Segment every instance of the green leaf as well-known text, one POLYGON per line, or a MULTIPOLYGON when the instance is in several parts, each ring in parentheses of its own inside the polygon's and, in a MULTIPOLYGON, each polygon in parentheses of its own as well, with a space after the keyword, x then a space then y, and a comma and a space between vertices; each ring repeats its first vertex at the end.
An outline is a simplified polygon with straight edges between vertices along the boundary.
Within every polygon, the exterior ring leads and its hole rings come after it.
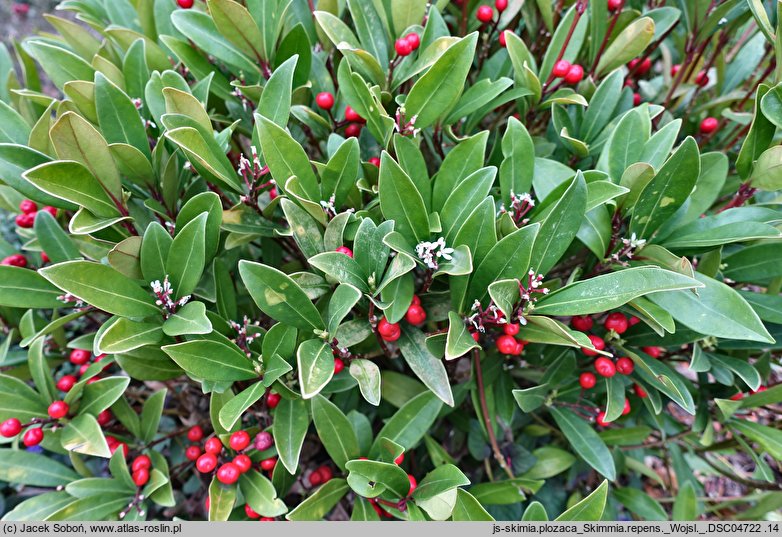
POLYGON ((85 261, 70 261, 40 269, 39 274, 64 291, 99 309, 115 315, 132 318, 141 318, 160 315, 160 311, 155 305, 151 294, 144 291, 133 281, 107 265, 85 261))
POLYGON ((51 214, 46 211, 38 211, 35 218, 34 226, 36 237, 43 250, 53 263, 57 263, 71 260, 78 259, 81 255, 77 247, 71 238, 65 233, 51 214))
POLYGON ((496 167, 486 167, 478 170, 460 182, 449 196, 439 212, 442 229, 442 234, 445 238, 447 243, 451 243, 455 238, 464 221, 473 211, 488 195, 496 175, 496 167))
POLYGON ((0 100, 0 142, 26 145, 30 136, 31 129, 22 116, 7 104, 0 100))
POLYGON ((479 34, 475 32, 452 44, 426 73, 413 85, 405 101, 405 110, 407 119, 417 116, 415 123, 416 128, 423 129, 433 124, 456 103, 464 87, 466 78, 472 64, 479 34))
POLYGON ((301 450, 310 421, 306 403, 303 399, 287 399, 283 398, 275 410, 272 432, 280 461, 289 473, 296 474, 298 467, 298 462, 301 450))
POLYGON ((377 59, 381 65, 386 65, 389 59, 384 26, 379 14, 374 3, 358 0, 348 0, 347 3, 353 23, 363 48, 365 49, 377 59))
POLYGON ((362 395, 367 402, 375 406, 380 405, 381 393, 381 375, 379 367, 376 363, 370 360, 360 359, 355 359, 350 362, 349 373, 357 382, 362 395))
POLYGON ((171 245, 166 264, 166 270, 169 277, 174 294, 174 298, 179 298, 192 294, 200 279, 205 265, 205 229, 208 213, 203 213, 178 231, 171 245))
POLYGON ((531 254, 540 226, 536 223, 517 230, 508 235, 495 244, 482 261, 478 264, 470 281, 469 288, 467 294, 469 304, 474 298, 485 304, 488 293, 488 288, 491 283, 504 279, 518 277, 525 274, 530 267, 531 254))
POLYGON ((3 516, 2 520, 6 522, 21 521, 39 521, 48 519, 48 517, 74 501, 74 497, 64 491, 48 492, 38 495, 33 496, 21 502, 3 516))
POLYGON ((621 417, 624 409, 625 397, 625 387, 623 381, 618 375, 606 379, 606 407, 604 420, 611 423, 621 417))
POLYGON ((151 442, 157 433, 167 394, 167 389, 164 388, 155 392, 155 393, 148 397, 143 406, 140 418, 141 428, 141 434, 140 438, 146 442, 151 442))
POLYGON ((479 501, 470 493, 462 489, 458 489, 456 500, 452 513, 452 521, 493 521, 494 519, 483 507, 479 501))
POLYGON ((354 187, 359 174, 360 162, 360 148, 357 138, 349 138, 343 142, 331 157, 321 173, 321 186, 323 198, 329 199, 333 194, 335 207, 342 207, 348 195, 354 187))
POLYGON ((126 377, 119 377, 115 376, 98 380, 85 386, 79 407, 79 415, 90 413, 95 416, 115 403, 124 393, 130 383, 130 379, 126 377))
POLYGON ((375 497, 386 491, 397 498, 406 498, 410 485, 407 475, 397 464, 372 460, 350 460, 346 466, 349 472, 347 483, 358 495, 366 497, 375 497))
POLYGON ((3 449, 3 455, 0 459, 0 480, 10 483, 40 487, 52 487, 63 486, 79 478, 75 472, 61 463, 47 456, 31 452, 3 449))
POLYGON ((37 272, 25 268, 2 265, 0 269, 0 306, 4 306, 16 308, 59 308, 64 304, 56 298, 63 293, 51 284, 37 272))
POLYGON ((302 396, 305 400, 316 396, 328 383, 334 375, 334 358, 329 344, 319 339, 310 339, 300 345, 297 352, 297 357, 300 387, 302 396))
POLYGON ((67 450, 82 454, 106 458, 111 458, 111 453, 100 426, 97 422, 95 417, 89 414, 82 413, 70 421, 63 430, 61 435, 62 447, 67 450))
POLYGON ((664 223, 671 218, 687 199, 696 183, 700 173, 700 157, 697 143, 689 136, 666 162, 651 181, 647 184, 640 196, 633 210, 630 226, 630 232, 635 234, 640 238, 648 238, 664 223))
POLYGON ((321 520, 342 498, 348 492, 349 487, 346 481, 340 478, 335 478, 321 486, 310 496, 302 502, 286 516, 286 519, 294 521, 308 521, 321 520))
POLYGON ((240 488, 248 504, 252 507, 254 511, 262 516, 273 517, 279 516, 287 512, 287 508, 283 501, 277 497, 277 493, 274 486, 271 481, 258 471, 251 470, 241 476, 239 482, 240 488))
POLYGON ((673 507, 672 520, 677 521, 692 521, 697 519, 699 514, 698 504, 695 489, 691 481, 685 481, 676 497, 673 507))
MULTIPOLYGON (((459 184, 469 176, 483 167, 489 131, 483 131, 460 142, 447 154, 440 167, 436 176, 431 197, 424 193, 424 199, 431 198, 432 208, 441 207, 459 184)), ((416 183, 420 191, 424 189, 423 185, 416 183)), ((418 179, 412 176, 414 182, 418 179)))
MULTIPOLYGON (((241 191, 238 174, 232 169, 230 162, 220 148, 213 136, 206 137, 198 130, 190 125, 171 129, 165 132, 165 137, 180 148, 191 163, 199 173, 210 181, 226 186, 234 191, 241 191)), ((171 116, 175 117, 186 118, 186 116, 171 116)))
POLYGON ((258 113, 272 121, 279 126, 284 128, 288 122, 290 111, 293 78, 298 60, 298 55, 294 55, 278 66, 267 82, 258 105, 258 113))
POLYGON ((101 73, 97 72, 95 76, 95 104, 100 127, 106 141, 110 144, 120 143, 129 145, 136 148, 147 158, 151 158, 150 145, 143 123, 139 117, 139 113, 129 96, 101 73))
POLYGON ((237 491, 236 487, 222 485, 215 476, 212 480, 209 487, 209 497, 210 503, 208 513, 208 521, 227 521, 234 508, 236 501, 237 491))
POLYGON ((217 30, 238 49, 248 56, 260 59, 266 58, 262 55, 261 47, 263 40, 263 35, 247 9, 239 3, 232 0, 208 0, 207 5, 217 30))
POLYGON ((115 318, 113 322, 103 324, 108 327, 96 336, 95 345, 98 352, 112 354, 128 352, 147 345, 155 345, 163 339, 163 331, 160 323, 142 323, 123 318, 115 318))
POLYGON ((58 88, 62 89, 67 82, 75 80, 93 80, 95 70, 84 60, 66 49, 44 41, 30 40, 24 43, 25 50, 39 62, 47 75, 58 88))
POLYGON ((378 433, 370 451, 371 454, 378 454, 380 450, 380 438, 386 438, 400 445, 407 451, 411 450, 429 430, 435 421, 439 412, 442 407, 442 403, 432 392, 426 391, 411 398, 392 416, 378 433))
POLYGON ((405 326, 402 330, 402 334, 397 343, 402 354, 409 367, 424 384, 439 398, 449 406, 454 406, 454 400, 448 376, 442 361, 431 353, 426 345, 426 337, 422 331, 413 327, 405 326))
POLYGON ((659 502, 658 502, 641 490, 632 488, 619 488, 613 491, 613 496, 630 511, 639 516, 641 520, 656 521, 663 521, 668 520, 668 515, 659 502))
POLYGON ((524 389, 518 389, 512 390, 512 394, 518 405, 523 411, 528 413, 533 411, 542 406, 546 401, 551 390, 547 383, 524 389))
POLYGON ((730 427, 758 444, 775 460, 782 460, 782 430, 752 422, 747 420, 735 419, 730 422, 730 427))
POLYGON ((602 55, 597 67, 596 73, 601 74, 609 72, 625 64, 642 53, 655 37, 655 24, 651 17, 642 17, 637 19, 623 29, 607 48, 602 55))
POLYGON ((763 152, 759 157, 758 157, 749 180, 752 186, 761 190, 773 192, 782 188, 782 147, 775 146, 763 152))
POLYGON ((304 192, 310 201, 321 202, 321 197, 318 182, 307 155, 301 145, 287 132, 271 120, 256 113, 255 117, 257 130, 263 154, 272 176, 278 185, 285 185, 290 177, 297 177, 304 192))
POLYGON ((565 253, 577 234, 586 211, 587 187, 583 174, 579 171, 563 192, 557 187, 544 201, 530 220, 531 223, 540 223, 538 234, 541 240, 536 240, 531 257, 537 264, 533 269, 538 273, 545 274, 549 272, 565 253))
POLYGON ((215 381, 233 381, 254 379, 258 377, 248 357, 237 347, 227 341, 207 340, 196 340, 162 347, 163 351, 168 355, 185 371, 197 379, 215 381))
POLYGON ((696 272, 695 278, 705 286, 699 289, 697 296, 687 291, 675 291, 656 294, 649 297, 653 302, 667 310, 678 322, 702 334, 725 338, 772 343, 774 340, 752 308, 741 295, 725 284, 696 272))
POLYGON ((114 517, 133 500, 133 493, 113 493, 99 496, 95 496, 74 501, 48 517, 46 521, 89 521, 102 520, 114 517))
POLYGON ((419 483, 413 494, 414 500, 423 500, 431 498, 440 493, 459 487, 470 485, 470 480, 462 473, 460 469, 451 464, 447 464, 437 467, 428 473, 419 483))
POLYGON ((39 189, 56 197, 83 207, 98 217, 114 217, 120 214, 115 204, 103 188, 101 184, 91 173, 87 168, 78 162, 61 160, 45 163, 31 169, 24 173, 24 178, 39 189))
POLYGON ((316 395, 312 401, 312 416, 316 429, 325 449, 333 461, 343 471, 347 462, 358 457, 360 452, 357 438, 350 422, 341 410, 333 403, 321 395, 316 395))
POLYGON ((227 430, 232 430, 234 426, 241 418, 244 412, 259 400, 266 392, 266 386, 261 382, 256 382, 238 394, 227 402, 219 411, 219 423, 227 430))
POLYGON ((308 260, 310 265, 322 271, 333 278, 348 289, 353 289, 362 292, 369 293, 369 287, 367 283, 367 277, 362 268, 356 260, 340 252, 325 252, 314 256, 308 260))
POLYGON ((387 152, 382 153, 378 183, 380 206, 386 219, 395 221, 394 229, 410 241, 417 243, 427 239, 430 233, 428 215, 421 195, 413 182, 387 152))
POLYGON ((521 476, 531 480, 540 480, 547 479, 560 474, 572 467, 576 460, 576 457, 564 450, 554 447, 546 446, 534 450, 532 454, 536 459, 535 465, 529 470, 521 476))
POLYGON ((615 480, 616 472, 613 459, 607 447, 590 425, 585 422, 582 418, 569 409, 551 408, 550 411, 556 423, 569 442, 571 446, 581 458, 601 474, 610 480, 615 480))
MULTIPOLYGON (((623 270, 574 283, 560 289, 542 298, 536 306, 535 313, 550 315, 581 315, 595 313, 616 308, 638 297, 654 293, 652 297, 660 296, 661 291, 701 289, 703 284, 682 274, 652 266, 643 266, 623 270)), ((682 291, 682 295, 687 294, 695 296, 691 291, 682 291)))
POLYGON ((263 312, 280 322, 306 330, 326 328, 318 311, 304 292, 290 277, 276 269, 262 264, 241 260, 239 264, 239 272, 243 281, 254 301, 263 312))
POLYGON ((546 522, 549 520, 548 515, 544 506, 539 502, 533 501, 526 508, 521 520, 524 521, 535 521, 546 522))
POLYGON ((463 319, 456 312, 448 311, 449 325, 446 342, 445 355, 445 360, 452 360, 460 357, 466 354, 474 348, 480 348, 480 346, 472 337, 463 319))
POLYGON ((198 334, 207 334, 213 331, 213 327, 206 314, 206 306, 201 302, 189 302, 185 306, 180 308, 166 320, 163 325, 162 330, 166 335, 174 337, 176 336, 198 334))
POLYGON ((554 520, 558 522, 575 521, 600 521, 605 510, 608 493, 608 481, 604 480, 599 487, 588 496, 570 508, 554 520))
POLYGON ((523 123, 512 117, 508 121, 507 127, 501 143, 503 156, 504 158, 500 167, 500 184, 503 202, 509 202, 511 198, 511 193, 518 195, 529 192, 534 174, 535 150, 532 139, 523 123))

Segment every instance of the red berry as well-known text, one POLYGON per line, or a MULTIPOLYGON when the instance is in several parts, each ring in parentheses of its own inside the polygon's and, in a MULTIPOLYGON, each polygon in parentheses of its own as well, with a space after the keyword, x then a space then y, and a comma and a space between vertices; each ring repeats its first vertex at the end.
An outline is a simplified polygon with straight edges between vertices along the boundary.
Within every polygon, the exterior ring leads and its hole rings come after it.
POLYGON ((32 228, 34 224, 35 213, 22 213, 24 214, 17 215, 15 219, 16 225, 21 228, 32 228))
POLYGON ((41 443, 44 436, 44 432, 42 428, 36 427, 27 430, 24 434, 22 439, 23 443, 26 447, 32 447, 37 445, 41 443))
POLYGON ((761 386, 763 385, 759 386, 757 390, 751 390, 751 395, 752 395, 766 391, 768 388, 765 386, 761 386))
POLYGON ((38 208, 37 204, 31 200, 26 199, 19 203, 19 208, 24 214, 28 214, 37 212, 38 208))
POLYGON ((637 92, 633 94, 633 104, 634 106, 638 106, 641 104, 642 100, 641 95, 637 92))
POLYGON ((245 505, 244 509, 247 516, 252 519, 259 519, 260 515, 252 509, 252 508, 249 504, 245 504, 245 505))
POLYGON ((187 435, 188 440, 192 442, 198 442, 203 439, 204 433, 202 427, 198 425, 195 425, 188 430, 187 435))
POLYGON ((139 487, 146 485, 149 480, 150 475, 148 469, 143 468, 133 472, 132 477, 133 482, 139 487))
POLYGON ((203 473, 207 473, 212 472, 215 468, 217 464, 217 458, 214 454, 210 453, 205 453, 198 458, 196 462, 196 468, 199 472, 203 473))
POLYGON ((109 446, 112 454, 117 450, 121 450, 122 454, 123 454, 123 458, 127 458, 129 450, 127 444, 123 442, 119 442, 115 440, 115 444, 109 446))
POLYGON ((409 484, 410 482, 410 488, 408 493, 408 497, 413 494, 417 487, 417 481, 415 477, 411 474, 408 474, 409 484))
POLYGON ((584 315, 586 316, 576 316, 572 317, 570 323, 573 328, 580 331, 585 332, 591 330, 594 324, 592 317, 584 315))
MULTIPOLYGON (((605 349, 605 341, 601 337, 594 335, 588 335, 593 347, 598 351, 601 351, 605 349)), ((591 356, 597 356, 598 352, 586 347, 582 347, 582 351, 584 355, 591 356)))
POLYGON ((41 255, 41 262, 45 264, 50 262, 50 259, 46 253, 47 252, 41 252, 40 257, 41 255))
POLYGON ((604 357, 596 358, 594 365, 596 372, 600 375, 604 377, 613 377, 616 373, 617 369, 614 363, 608 358, 604 357))
POLYGON ((106 435, 106 440, 107 444, 111 450, 112 450, 118 446, 119 442, 115 437, 108 435, 107 437, 106 435))
POLYGON ((9 266, 13 266, 23 268, 27 267, 28 262, 25 256, 21 254, 14 254, 7 257, 0 261, 0 265, 9 266))
POLYGON ((403 39, 406 39, 412 50, 416 50, 419 48, 421 40, 418 34, 411 32, 403 39))
POLYGON ((57 216, 58 209, 54 207, 50 206, 46 206, 41 209, 49 213, 54 217, 58 217, 57 216))
POLYGON ((413 49, 409 41, 405 38, 401 38, 395 41, 395 50, 398 56, 403 57, 408 56, 413 50, 413 49))
POLYGON ((350 123, 345 129, 345 133, 347 137, 358 137, 362 129, 362 125, 357 123, 350 123))
POLYGON ((506 335, 514 336, 518 334, 520 329, 520 325, 516 323, 507 323, 503 326, 503 330, 506 335))
POLYGON ((609 424, 605 420, 606 413, 604 411, 600 411, 596 417, 596 423, 601 426, 604 427, 608 425, 609 424))
POLYGON ((607 330, 612 330, 619 334, 623 334, 628 328, 629 324, 626 316, 619 312, 615 312, 608 315, 605 321, 604 326, 607 330))
POLYGON ((583 372, 579 377, 579 383, 581 387, 586 390, 593 388, 596 384, 596 378, 594 374, 590 372, 583 372))
POLYGON ((628 63, 628 67, 630 70, 635 72, 635 74, 640 76, 645 74, 651 69, 652 65, 651 59, 645 58, 643 61, 637 58, 632 60, 628 63))
POLYGON ((178 5, 182 8, 185 9, 191 9, 194 4, 194 0, 177 0, 178 5))
POLYGON ((336 250, 337 253, 341 253, 346 255, 351 258, 355 257, 354 256, 353 252, 350 248, 343 246, 339 246, 336 250))
POLYGON ((368 160, 369 164, 379 168, 380 166, 380 159, 377 157, 372 157, 368 160))
POLYGON ((279 403, 282 397, 278 394, 270 392, 267 396, 266 401, 267 405, 269 409, 274 409, 279 403))
POLYGON ((233 459, 232 463, 238 468, 241 473, 245 473, 251 469, 252 465, 252 461, 249 456, 243 454, 239 454, 233 459))
POLYGON ((616 362, 616 370, 621 374, 625 375, 629 375, 633 372, 634 368, 634 362, 628 357, 619 357, 616 362))
POLYGON ((244 509, 247 516, 252 519, 259 519, 260 515, 252 509, 252 508, 249 504, 245 504, 245 505, 244 509))
POLYGON ((48 408, 48 412, 49 416, 53 419, 60 419, 67 416, 69 409, 69 405, 63 401, 55 401, 50 404, 48 408))
POLYGON ((502 31, 499 34, 498 41, 501 47, 505 48, 507 46, 506 37, 506 33, 509 31, 508 30, 502 31))
POLYGON ((719 122, 716 118, 712 117, 707 117, 701 122, 700 127, 700 133, 703 135, 708 135, 713 133, 717 130, 719 126, 719 122))
POLYGON ((79 371, 79 375, 82 376, 84 375, 89 368, 90 365, 88 364, 84 364, 80 366, 79 371))
POLYGON ((675 77, 678 73, 681 68, 681 66, 680 64, 676 64, 671 67, 671 72, 670 70, 671 77, 675 77))
POLYGON ((320 92, 316 97, 316 102, 317 106, 325 110, 329 110, 333 107, 334 103, 334 97, 331 93, 327 92, 320 92))
POLYGON ((516 355, 517 343, 518 343, 514 337, 509 335, 503 335, 498 337, 496 341, 496 345, 498 350, 501 354, 512 355, 516 355))
POLYGON ((216 474, 217 480, 224 484, 229 485, 236 483, 240 476, 241 472, 239 468, 233 463, 224 463, 218 470, 216 474))
POLYGON ((474 341, 477 343, 480 341, 480 334, 476 331, 472 332, 470 334, 474 341))
POLYGON ((81 349, 74 349, 70 354, 69 358, 71 363, 75 365, 84 365, 90 360, 91 354, 89 351, 81 349))
POLYGON ((631 316, 629 319, 628 323, 631 327, 641 322, 639 318, 635 316, 631 316))
POLYGON ((642 351, 651 357, 656 359, 660 357, 662 353, 662 349, 661 347, 653 346, 642 347, 642 351))
POLYGON ((744 395, 742 392, 739 392, 730 397, 730 400, 737 401, 743 399, 744 395))
POLYGON ((608 9, 611 11, 616 11, 621 10, 624 4, 624 0, 608 0, 608 9))
POLYGON ((520 355, 523 353, 524 347, 525 346, 523 342, 517 342, 514 351, 513 355, 520 355))
POLYGON ((631 411, 631 407, 629 399, 626 398, 624 404, 622 415, 626 415, 630 413, 631 411))
POLYGON ((410 305, 421 305, 421 301, 419 296, 414 294, 410 305))
POLYGON ((10 438, 16 436, 20 433, 22 429, 22 425, 19 419, 15 418, 9 418, 0 424, 0 435, 6 438, 10 438))
POLYGON ((66 392, 70 391, 73 386, 77 381, 76 377, 72 375, 65 375, 59 379, 56 386, 60 391, 66 392))
POLYGON ((425 310, 419 305, 411 305, 408 310, 405 316, 406 321, 410 324, 416 326, 421 324, 425 321, 427 316, 425 310))
POLYGON ((223 446, 222 442, 218 437, 214 436, 209 438, 206 442, 204 447, 206 452, 216 455, 220 454, 222 450, 223 446))
POLYGON ((332 479, 333 475, 331 468, 325 465, 323 465, 317 470, 320 474, 322 479, 322 481, 324 484, 332 479))
POLYGON ((700 86, 703 87, 707 86, 709 83, 710 79, 707 72, 703 71, 702 71, 697 74, 695 79, 695 83, 700 86))
POLYGON ((634 384, 633 388, 636 395, 640 398, 646 398, 648 394, 647 393, 640 385, 636 384, 634 384))
POLYGON ((273 470, 277 462, 277 457, 272 457, 261 461, 260 466, 262 470, 268 471, 273 470))
POLYGON ((231 448, 236 451, 241 451, 248 447, 251 440, 249 434, 245 431, 241 430, 233 433, 229 440, 229 444, 231 448))
POLYGON ((133 460, 131 467, 131 471, 134 472, 138 471, 140 469, 145 469, 149 470, 152 465, 150 457, 146 455, 140 455, 133 460))
POLYGON ((334 358, 334 374, 336 375, 340 373, 344 369, 345 365, 342 359, 338 358, 334 358))
POLYGON ((557 78, 564 78, 569 72, 572 66, 571 63, 565 60, 561 60, 556 62, 552 70, 553 76, 557 78))
POLYGON ((276 519, 272 517, 261 517, 259 520, 262 522, 268 522, 273 521, 276 519))
POLYGON ((479 21, 483 23, 487 23, 492 21, 494 16, 493 10, 490 6, 486 5, 481 5, 476 12, 476 16, 479 21))
POLYGON ((383 340, 388 342, 392 342, 397 340, 401 336, 401 332, 400 327, 398 323, 389 323, 385 318, 381 318, 378 323, 377 328, 378 332, 383 340))
POLYGON ((98 414, 97 419, 98 424, 103 427, 107 425, 111 421, 113 417, 111 411, 107 409, 105 409, 98 414))
POLYGON ((404 460, 404 453, 401 453, 398 457, 394 459, 394 463, 397 465, 401 465, 404 460))
POLYGON ((320 485, 322 482, 322 477, 319 471, 315 470, 316 471, 311 472, 308 479, 309 479, 310 484, 314 487, 320 485))
POLYGON ((501 13, 507 9, 508 4, 508 0, 495 0, 495 6, 497 10, 501 13))
POLYGON ((255 440, 255 449, 262 451, 270 448, 273 444, 273 438, 271 434, 265 431, 262 431, 256 435, 255 440))
POLYGON ((272 187, 269 191, 269 193, 270 201, 275 199, 279 196, 278 195, 276 187, 272 187))
POLYGON ((347 106, 345 110, 345 120, 349 122, 358 123, 363 123, 365 122, 364 118, 359 115, 356 111, 349 106, 347 106))
POLYGON ((202 454, 201 449, 197 446, 189 446, 185 452, 185 457, 190 461, 194 461, 198 459, 202 454))
POLYGON ((577 65, 572 65, 565 78, 565 83, 572 85, 578 84, 583 78, 584 74, 584 70, 582 66, 575 64, 577 65))

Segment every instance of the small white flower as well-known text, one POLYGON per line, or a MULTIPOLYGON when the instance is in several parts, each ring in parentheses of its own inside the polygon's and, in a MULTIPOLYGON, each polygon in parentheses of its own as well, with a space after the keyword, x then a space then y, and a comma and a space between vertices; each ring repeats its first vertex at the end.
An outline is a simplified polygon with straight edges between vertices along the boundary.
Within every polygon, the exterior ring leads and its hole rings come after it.
POLYGON ((416 252, 418 256, 427 267, 431 269, 436 269, 439 267, 437 259, 441 258, 447 261, 453 260, 454 249, 446 246, 444 238, 440 237, 436 242, 423 241, 416 246, 416 252))

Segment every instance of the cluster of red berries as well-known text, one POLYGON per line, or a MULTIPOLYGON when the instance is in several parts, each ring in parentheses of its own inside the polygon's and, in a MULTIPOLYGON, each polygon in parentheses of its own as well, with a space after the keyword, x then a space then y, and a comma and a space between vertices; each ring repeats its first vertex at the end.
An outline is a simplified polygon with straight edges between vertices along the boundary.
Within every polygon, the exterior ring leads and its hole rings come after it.
MULTIPOLYGON (((518 340, 515 336, 520 332, 520 325, 516 323, 507 323, 503 325, 503 335, 499 336, 496 341, 496 346, 499 352, 502 354, 518 356, 522 354, 525 346, 528 342, 523 340, 518 340)), ((473 334, 474 340, 477 332, 473 334)))
MULTIPOLYGON (((602 427, 606 427, 609 423, 605 421, 606 411, 599 411, 595 419, 596 423, 602 427)), ((624 416, 631 412, 631 407, 629 399, 625 399, 624 406, 621 415, 624 416)))
POLYGON ((148 455, 142 454, 135 458, 131 464, 132 480, 137 487, 143 487, 149 481, 150 473, 152 466, 152 461, 148 455))
MULTIPOLYGON (((23 428, 31 424, 22 424, 20 420, 14 417, 6 420, 0 424, 0 435, 6 438, 12 438, 20 434, 23 428)), ((44 437, 44 432, 41 426, 29 428, 24 434, 22 438, 23 444, 27 447, 31 447, 36 446, 41 443, 44 437)))
MULTIPOLYGON (((345 129, 345 135, 349 137, 358 137, 366 121, 363 117, 362 117, 354 110, 350 106, 346 106, 345 111, 345 121, 349 122, 345 129)), ((335 103, 335 97, 329 92, 322 92, 316 95, 316 103, 319 108, 330 112, 335 103)))
POLYGON ((127 458, 129 451, 128 445, 125 443, 120 441, 116 438, 112 436, 106 436, 106 440, 111 453, 113 454, 119 449, 122 453, 124 458, 127 458))
MULTIPOLYGON (((240 476, 250 470, 253 465, 251 458, 243 452, 251 446, 251 438, 247 431, 241 430, 232 433, 229 439, 229 447, 236 453, 232 460, 225 462, 218 467, 219 458, 224 448, 223 443, 218 436, 209 437, 203 444, 204 453, 197 445, 189 446, 186 451, 186 458, 191 461, 195 460, 195 467, 201 473, 210 473, 217 469, 216 474, 217 480, 226 485, 231 485, 237 482, 240 476)), ((272 445, 273 441, 269 433, 264 432, 257 434, 253 448, 267 449, 272 445)), ((188 440, 197 443, 203 439, 204 433, 200 426, 194 426, 187 433, 188 440)), ((260 462, 260 469, 271 472, 277 463, 277 457, 271 457, 260 462)))
MULTIPOLYGON (((79 367, 78 372, 79 376, 84 375, 91 364, 92 355, 90 351, 82 349, 75 349, 70 352, 69 359, 70 363, 79 367)), ((73 387, 77 381, 77 376, 70 374, 65 374, 57 381, 56 386, 61 392, 69 392, 73 387)), ((102 354, 95 357, 95 362, 100 362, 108 355, 102 354)), ((100 379, 96 376, 89 379, 86 384, 92 384, 100 379)), ((100 416, 104 414, 102 412, 98 419, 99 424, 101 420, 100 416)), ((106 410, 104 412, 108 413, 110 411, 106 410)))
MULTIPOLYGON (((730 400, 737 401, 743 399, 745 395, 743 392, 739 392, 730 397, 730 400)), ((749 394, 750 395, 755 395, 755 394, 763 392, 767 390, 767 388, 768 387, 760 385, 757 390, 751 390, 749 394)))
MULTIPOLYGON (((481 22, 485 24, 494 21, 494 11, 491 6, 487 5, 482 5, 478 7, 476 14, 476 18, 481 22)), ((495 6, 498 12, 500 13, 504 12, 507 8, 508 4, 508 0, 495 0, 495 6)))
POLYGON ((315 487, 328 482, 333 478, 333 473, 330 467, 326 465, 322 465, 310 473, 308 479, 311 486, 315 487))
POLYGON ((566 60, 559 60, 553 65, 552 74, 555 78, 562 78, 566 84, 575 85, 582 81, 584 76, 584 70, 582 66, 577 64, 572 64, 566 60))
MULTIPOLYGON (((32 228, 38 211, 38 207, 36 203, 31 200, 26 199, 20 203, 19 208, 21 210, 21 214, 17 215, 15 221, 20 228, 32 228)), ((57 217, 57 209, 50 206, 46 206, 41 210, 48 212, 53 216, 57 217)))
POLYGON ((412 32, 395 41, 395 51, 399 57, 404 57, 409 55, 420 47, 421 40, 418 34, 412 32))
MULTIPOLYGON (((424 323, 427 317, 426 311, 421 305, 420 298, 415 294, 412 300, 405 315, 405 321, 412 325, 418 326, 424 323)), ((399 339, 401 335, 401 329, 399 323, 389 323, 384 317, 379 320, 377 327, 378 332, 383 340, 387 342, 393 342, 399 339)))

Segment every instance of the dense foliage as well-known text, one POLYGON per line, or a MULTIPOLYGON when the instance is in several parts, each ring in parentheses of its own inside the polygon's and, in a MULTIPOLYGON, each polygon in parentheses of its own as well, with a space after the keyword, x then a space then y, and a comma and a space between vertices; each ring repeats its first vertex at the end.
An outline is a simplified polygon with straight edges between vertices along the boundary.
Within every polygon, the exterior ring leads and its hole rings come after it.
POLYGON ((4 211, 0 257, 0 434, 0 510, 7 520, 168 519, 540 520, 778 518, 782 500, 780 346, 782 323, 781 203, 782 47, 775 2, 758 0, 500 0, 485 6, 473 0, 63 0, 64 17, 46 16, 54 30, 0 51, 0 205, 4 211))

